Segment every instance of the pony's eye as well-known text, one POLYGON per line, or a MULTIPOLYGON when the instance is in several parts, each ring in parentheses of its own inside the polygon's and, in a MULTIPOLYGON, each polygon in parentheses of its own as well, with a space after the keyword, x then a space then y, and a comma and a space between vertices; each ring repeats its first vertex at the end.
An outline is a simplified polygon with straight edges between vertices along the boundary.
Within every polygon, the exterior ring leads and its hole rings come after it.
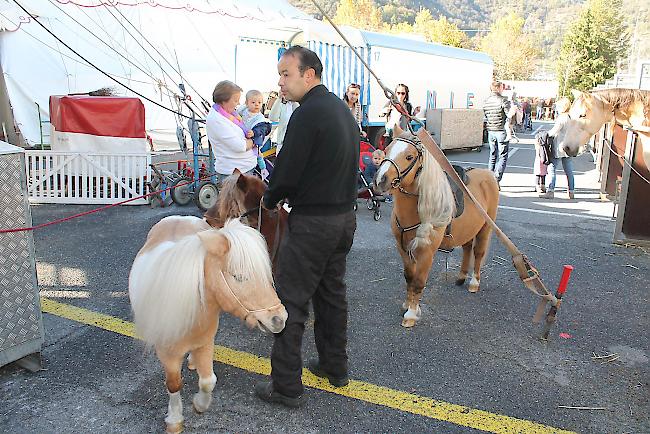
POLYGON ((586 118, 586 113, 583 113, 579 115, 579 118, 586 118))
POLYGON ((407 161, 412 161, 414 157, 412 155, 408 155, 406 158, 407 161))

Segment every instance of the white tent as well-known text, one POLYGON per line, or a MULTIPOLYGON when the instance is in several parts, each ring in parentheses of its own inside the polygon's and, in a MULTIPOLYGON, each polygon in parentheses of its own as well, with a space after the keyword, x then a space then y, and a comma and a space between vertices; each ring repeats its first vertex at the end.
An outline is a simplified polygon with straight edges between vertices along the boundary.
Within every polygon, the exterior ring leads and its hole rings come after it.
MULTIPOLYGON (((145 104, 147 130, 174 130, 177 120, 173 114, 156 104, 175 109, 178 105, 173 96, 180 94, 178 83, 182 83, 199 107, 201 97, 210 102, 213 86, 222 79, 235 79, 237 46, 242 35, 275 34, 271 39, 283 40, 302 23, 313 22, 311 18, 282 0, 269 1, 253 0, 212 1, 208 0, 122 0, 118 2, 103 0, 17 0, 41 23, 61 40, 56 39, 11 0, 0 0, 0 63, 8 95, 0 95, 0 100, 8 98, 15 121, 28 145, 47 142, 42 133, 39 118, 45 121, 49 118, 48 103, 50 95, 88 92, 105 87, 112 87, 119 95, 136 96, 128 87, 153 101, 141 98, 145 104), (107 72, 108 76, 94 68, 107 72)), ((261 82, 278 81, 274 71, 259 71, 261 82)))

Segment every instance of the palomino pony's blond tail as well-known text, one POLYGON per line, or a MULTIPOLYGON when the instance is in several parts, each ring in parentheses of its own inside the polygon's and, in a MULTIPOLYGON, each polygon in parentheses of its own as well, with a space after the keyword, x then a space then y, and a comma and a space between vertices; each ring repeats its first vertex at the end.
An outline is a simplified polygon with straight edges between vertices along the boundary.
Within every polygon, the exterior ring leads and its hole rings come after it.
POLYGON ((164 242, 137 257, 133 264, 129 278, 129 294, 135 319, 136 333, 150 346, 166 346, 174 344, 189 332, 195 323, 204 303, 204 262, 206 251, 199 238, 195 233, 175 242, 164 242))
POLYGON ((225 236, 229 243, 227 272, 233 276, 241 279, 247 283, 243 286, 246 290, 253 291, 272 285, 273 281, 271 268, 271 264, 265 239, 258 231, 242 223, 237 219, 231 219, 226 222, 220 233, 225 236))
POLYGON ((423 160, 422 170, 418 178, 418 212, 421 223, 416 232, 416 237, 413 239, 408 248, 409 252, 413 252, 417 249, 419 245, 428 245, 431 241, 430 237, 433 229, 437 227, 446 227, 451 221, 455 212, 455 204, 452 191, 446 176, 441 167, 434 158, 428 151, 424 151, 422 156, 423 160))

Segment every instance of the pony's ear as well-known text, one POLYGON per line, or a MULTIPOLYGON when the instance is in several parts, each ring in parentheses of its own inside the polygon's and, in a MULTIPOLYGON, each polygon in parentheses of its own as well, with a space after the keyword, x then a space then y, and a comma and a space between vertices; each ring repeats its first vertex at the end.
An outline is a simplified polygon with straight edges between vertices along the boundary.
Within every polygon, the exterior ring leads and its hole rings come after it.
POLYGON ((394 128, 394 132, 393 137, 399 137, 404 133, 404 129, 403 131, 397 123, 394 128))
POLYGON ((237 168, 236 167, 233 171, 232 175, 241 175, 241 171, 237 168))
POLYGON ((239 169, 235 169, 239 175, 236 182, 237 186, 241 191, 245 192, 249 189, 247 187, 248 185, 247 178, 241 174, 238 170, 239 169))
POLYGON ((583 93, 584 92, 575 89, 571 89, 571 94, 573 95, 574 99, 578 99, 583 93))
POLYGON ((224 257, 228 252, 230 248, 229 243, 225 236, 219 233, 219 231, 214 229, 209 229, 204 231, 198 232, 197 235, 208 253, 215 255, 219 257, 224 257))

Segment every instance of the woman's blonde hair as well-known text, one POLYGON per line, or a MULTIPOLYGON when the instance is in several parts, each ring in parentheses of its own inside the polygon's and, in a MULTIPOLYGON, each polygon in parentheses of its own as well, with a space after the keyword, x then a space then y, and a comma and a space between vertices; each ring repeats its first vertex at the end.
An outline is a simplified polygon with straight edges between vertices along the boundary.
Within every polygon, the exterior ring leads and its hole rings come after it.
POLYGON ((217 104, 221 104, 229 100, 235 93, 240 92, 240 93, 244 90, 233 82, 228 80, 223 80, 216 85, 213 92, 213 102, 217 104))

